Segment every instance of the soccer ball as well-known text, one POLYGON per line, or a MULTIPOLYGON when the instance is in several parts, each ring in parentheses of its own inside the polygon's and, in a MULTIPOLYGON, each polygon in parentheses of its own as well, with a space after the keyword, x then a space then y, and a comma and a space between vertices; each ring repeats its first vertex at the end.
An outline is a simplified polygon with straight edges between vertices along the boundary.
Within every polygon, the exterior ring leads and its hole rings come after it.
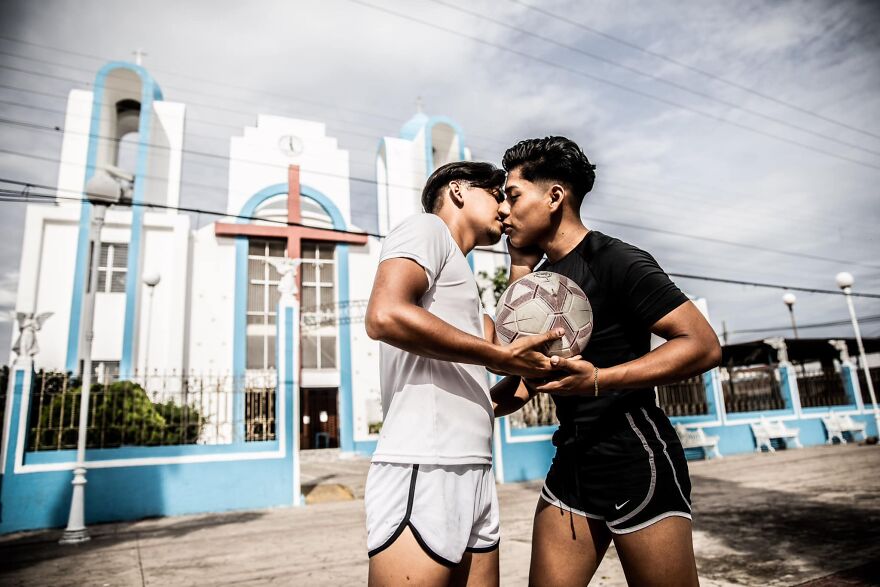
POLYGON ((509 344, 520 337, 544 333, 561 326, 565 332, 564 336, 550 344, 546 351, 548 355, 567 358, 580 354, 587 345, 593 331, 593 312, 586 295, 575 282, 557 273, 542 271, 527 275, 510 284, 499 300, 495 324, 496 334, 503 344, 509 344))

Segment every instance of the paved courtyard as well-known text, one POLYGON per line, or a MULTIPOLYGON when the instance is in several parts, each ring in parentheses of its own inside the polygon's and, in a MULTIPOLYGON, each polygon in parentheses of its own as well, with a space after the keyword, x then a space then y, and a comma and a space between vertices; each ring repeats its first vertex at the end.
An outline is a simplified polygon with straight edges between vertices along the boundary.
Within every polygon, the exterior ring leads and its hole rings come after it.
MULTIPOLYGON (((335 452, 321 451, 305 456, 303 482, 312 502, 355 495, 353 500, 318 503, 304 507, 158 519, 92 526, 92 541, 77 547, 58 546, 59 530, 0 537, 0 584, 5 585, 363 585, 366 577, 363 484, 368 464, 365 459, 339 459, 335 452), (334 492, 335 484, 348 488, 334 492)), ((808 584, 818 586, 880 584, 880 447, 849 445, 727 457, 716 461, 691 462, 695 511, 695 547, 703 586, 751 585, 772 586, 808 584)), ((527 585, 532 513, 540 485, 536 482, 499 486, 502 521, 502 585, 527 585)), ((626 585, 612 546, 592 584, 600 586, 626 585)))

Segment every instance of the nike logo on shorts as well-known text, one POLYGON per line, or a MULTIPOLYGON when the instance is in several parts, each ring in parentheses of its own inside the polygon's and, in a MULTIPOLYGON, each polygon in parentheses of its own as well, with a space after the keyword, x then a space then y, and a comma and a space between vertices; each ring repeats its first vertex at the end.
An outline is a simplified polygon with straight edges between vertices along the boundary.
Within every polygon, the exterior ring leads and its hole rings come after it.
POLYGON ((615 504, 615 509, 618 510, 619 510, 625 506, 630 500, 628 500, 619 505, 615 504))

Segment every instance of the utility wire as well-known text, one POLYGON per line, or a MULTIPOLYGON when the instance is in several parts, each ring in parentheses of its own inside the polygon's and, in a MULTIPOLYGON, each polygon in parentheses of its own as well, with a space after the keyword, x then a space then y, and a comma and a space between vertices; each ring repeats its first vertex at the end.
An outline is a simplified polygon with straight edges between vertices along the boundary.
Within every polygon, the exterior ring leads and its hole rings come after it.
MULTIPOLYGON (((69 67, 75 69, 80 69, 84 71, 91 71, 84 68, 78 68, 74 66, 69 66, 56 62, 35 59, 19 55, 0 51, 0 54, 6 54, 23 59, 27 59, 61 67, 69 67)), ((213 106, 208 104, 200 104, 197 102, 190 102, 194 105, 202 105, 211 108, 220 108, 220 109, 248 116, 252 116, 250 112, 246 112, 213 106)), ((19 42, 26 44, 49 49, 56 51, 60 51, 61 50, 44 45, 26 42, 0 36, 0 39, 5 39, 14 42, 19 42)), ((375 138, 372 134, 369 135, 346 129, 340 129, 342 133, 369 138, 375 138)), ((0 85, 0 87, 21 91, 50 96, 55 96, 51 94, 7 86, 0 85)), ((213 124, 219 126, 223 126, 239 130, 239 126, 227 125, 189 118, 188 120, 196 121, 207 124, 213 124)), ((188 133, 189 136, 204 138, 210 140, 222 140, 218 137, 209 137, 201 135, 196 135, 192 133, 188 133)), ((72 52, 75 54, 84 56, 96 60, 100 60, 100 57, 72 52)), ((506 144, 501 141, 497 141, 486 137, 486 140, 489 140, 498 144, 506 144)), ((365 149, 351 148, 348 150, 368 152, 365 149)), ((88 83, 72 79, 73 78, 66 78, 79 83, 88 83)), ((203 94, 203 92, 197 92, 194 90, 182 90, 203 94)), ((19 103, 18 106, 25 107, 30 107, 19 103)), ((29 72, 35 75, 40 75, 39 73, 29 72)), ((348 121, 344 121, 344 123, 351 123, 348 121)), ((244 90, 247 88, 238 88, 240 89, 244 90)), ((376 132, 382 132, 384 131, 378 130, 376 132)), ((237 88, 239 86, 230 86, 237 88)), ((60 112, 58 113, 65 114, 64 112, 60 112)), ((470 135, 475 137, 478 135, 470 135)))
POLYGON ((418 18, 359 0, 347 0, 350 2, 432 28, 533 61, 561 70, 655 101, 695 114, 701 117, 738 128, 834 158, 869 168, 880 170, 880 165, 852 158, 772 133, 713 114, 654 94, 636 89, 617 82, 522 51, 499 44, 418 18))
MULTIPOLYGON (((589 220, 656 233, 725 245, 794 257, 843 264, 850 264, 880 269, 879 265, 852 260, 835 258, 796 252, 716 238, 696 235, 625 222, 618 221, 590 215, 589 220)), ((24 157, 61 163, 61 159, 24 153, 23 152, 0 148, 0 152, 24 157)), ((371 179, 314 171, 309 171, 314 174, 341 178, 364 183, 379 185, 376 181, 371 179)), ((206 184, 180 181, 181 185, 186 185, 214 190, 223 188, 206 184)), ((258 161, 241 161, 244 162, 277 167, 276 165, 258 161)), ((167 178, 146 175, 145 178, 167 181, 167 178)), ((222 156, 207 153, 203 156, 222 159, 226 159, 222 156)), ((400 186, 414 191, 418 190, 410 186, 400 186)), ((42 186, 46 189, 56 189, 51 186, 42 186)), ((54 127, 46 127, 54 131, 54 127)))
MULTIPOLYGON (((851 325, 851 319, 842 320, 819 323, 801 324, 797 324, 797 330, 829 327, 851 325)), ((784 326, 735 330, 727 331, 728 335, 736 334, 753 333, 773 331, 786 331, 791 329, 793 325, 789 324, 784 326)), ((859 317, 857 321, 861 324, 877 322, 880 321, 880 315, 870 315, 872 316, 859 317)))
MULTIPOLYGON (((674 195, 667 192, 659 192, 654 188, 648 189, 623 185, 618 181, 606 179, 602 179, 602 184, 618 185, 629 190, 635 189, 643 191, 657 193, 664 196, 670 196, 679 200, 683 198, 696 203, 701 206, 707 206, 705 196, 682 196, 679 189, 674 195)), ((73 116, 92 119, 90 116, 73 114, 62 110, 49 108, 5 100, 0 100, 0 104, 4 104, 27 109, 54 113, 66 116, 73 116)), ((762 207, 783 213, 788 217, 795 217, 800 218, 800 222, 805 224, 814 221, 815 217, 795 214, 789 209, 772 208, 764 204, 762 207)), ((66 97, 61 95, 8 86, 0 84, 0 89, 5 89, 62 99, 66 97)), ((188 131, 186 134, 187 138, 195 138, 224 144, 228 143, 228 137, 211 136, 198 134, 188 131)), ((654 199, 639 197, 629 194, 619 194, 603 191, 602 194, 618 198, 622 197, 637 201, 658 204, 654 199)), ((240 131, 241 127, 237 125, 225 124, 202 120, 188 116, 187 121, 225 127, 240 131)), ((376 136, 343 129, 343 133, 372 138, 376 136)), ((12 121, 7 119, 7 124, 15 124, 32 125, 37 124, 24 121, 12 121)), ((348 147, 347 150, 363 152, 375 155, 373 151, 348 147)), ((876 227, 858 226, 873 235, 876 227)), ((693 208, 689 206, 683 209, 685 213, 693 213, 693 208)), ((151 145, 156 148, 168 149, 167 145, 151 145)), ((353 161, 352 163, 364 166, 370 166, 366 163, 353 161)), ((51 130, 65 130, 60 126, 54 126, 51 130)), ((680 210, 676 212, 680 219, 682 211, 680 210)), ((217 169, 223 169, 218 166, 208 166, 217 169)), ((746 212, 740 212, 740 216, 746 216, 746 212)), ((121 139, 106 139, 117 142, 121 139)), ((754 214, 748 214, 748 218, 752 218, 754 214)), ((107 120, 102 115, 101 120, 107 120)), ((200 165, 206 165, 203 163, 196 163, 200 165)), ((669 205, 663 204, 667 209, 669 205)), ((231 161, 227 156, 226 161, 231 161)), ((855 226, 850 222, 851 227, 855 226)))
POLYGON ((597 61, 619 68, 687 93, 715 102, 731 109, 747 113, 762 119, 829 141, 876 156, 880 156, 880 151, 868 148, 861 145, 842 140, 752 109, 692 88, 682 84, 641 70, 563 42, 475 11, 469 10, 443 0, 429 0, 436 4, 446 7, 452 10, 478 18, 515 32, 521 35, 525 35, 576 53, 597 61))
MULTIPOLYGON (((374 237, 382 240, 386 235, 362 231, 339 230, 312 226, 301 223, 269 219, 262 217, 230 214, 225 212, 200 208, 164 205, 154 203, 125 201, 118 205, 125 207, 138 206, 155 209, 179 211, 248 220, 255 220, 284 226, 303 227, 331 232, 374 237)), ((49 201, 58 199, 74 202, 82 202, 82 198, 57 195, 62 190, 48 186, 4 178, 0 178, 0 182, 20 186, 22 190, 0 189, 0 201, 8 197, 12 201, 27 201, 38 200, 49 201), (56 194, 49 194, 30 192, 32 188, 54 190, 56 194)), ((669 276, 730 284, 824 294, 842 295, 840 291, 758 282, 670 272, 669 276)), ((880 299, 880 293, 871 293, 853 292, 851 296, 880 299)), ((497 254, 510 255, 505 251, 481 248, 475 250, 497 254)), ((85 196, 93 195, 85 192, 85 196)))
POLYGON ((783 100, 736 82, 729 80, 718 75, 657 52, 595 28, 578 21, 572 20, 570 16, 557 14, 538 6, 519 0, 509 0, 514 3, 563 23, 573 26, 680 67, 701 75, 713 80, 777 104, 818 119, 870 137, 880 139, 880 135, 820 114, 787 101, 783 100))
MULTIPOLYGON (((348 1, 383 12, 486 45, 559 69, 582 76, 619 89, 628 92, 684 110, 708 119, 730 125, 735 127, 838 159, 859 165, 880 170, 880 166, 842 155, 771 133, 707 112, 646 92, 567 66, 473 36, 426 21, 357 0, 348 1)), ((31 75, 79 83, 91 84, 76 79, 4 65, 0 65, 0 69, 5 69, 31 75)), ((241 111, 214 105, 201 103, 202 106, 219 110, 240 113, 241 111)), ((187 90, 193 93, 200 93, 196 91, 187 90)), ((193 105, 198 103, 190 100, 193 105)))

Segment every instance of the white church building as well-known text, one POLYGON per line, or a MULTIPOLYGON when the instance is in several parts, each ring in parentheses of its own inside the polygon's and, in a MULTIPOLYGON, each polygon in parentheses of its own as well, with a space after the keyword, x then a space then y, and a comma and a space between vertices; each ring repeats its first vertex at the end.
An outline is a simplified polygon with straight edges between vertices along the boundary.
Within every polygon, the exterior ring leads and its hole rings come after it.
MULTIPOLYGON (((379 235, 369 235, 352 221, 349 155, 319 122, 255 113, 256 122, 230 140, 225 217, 195 229, 189 214, 179 211, 187 105, 165 100, 157 81, 142 66, 113 61, 99 71, 92 91, 72 90, 68 100, 55 206, 28 205, 16 305, 17 313, 52 313, 40 332, 36 369, 81 373, 85 330, 83 312, 89 266, 89 235, 92 205, 82 198, 85 184, 95 171, 110 165, 124 168, 134 176, 131 204, 110 207, 102 230, 91 359, 98 378, 164 379, 178 375, 225 376, 236 386, 276 369, 276 315, 279 275, 274 263, 287 258, 303 260, 298 272, 301 312, 299 397, 301 416, 300 447, 338 446, 345 452, 372 452, 381 418, 377 343, 367 337, 362 320, 381 249, 381 237, 409 215, 420 212, 420 192, 428 175, 443 163, 471 158, 460 127, 450 119, 418 113, 403 123, 398 137, 380 137, 375 166, 379 235), (159 277, 158 283, 150 286, 144 276, 159 277)), ((477 250, 469 259, 475 270, 492 274, 505 256, 477 250)), ((214 408, 231 410, 230 427, 247 419, 242 402, 214 408)), ((485 294, 487 308, 494 304, 490 292, 485 294)))

